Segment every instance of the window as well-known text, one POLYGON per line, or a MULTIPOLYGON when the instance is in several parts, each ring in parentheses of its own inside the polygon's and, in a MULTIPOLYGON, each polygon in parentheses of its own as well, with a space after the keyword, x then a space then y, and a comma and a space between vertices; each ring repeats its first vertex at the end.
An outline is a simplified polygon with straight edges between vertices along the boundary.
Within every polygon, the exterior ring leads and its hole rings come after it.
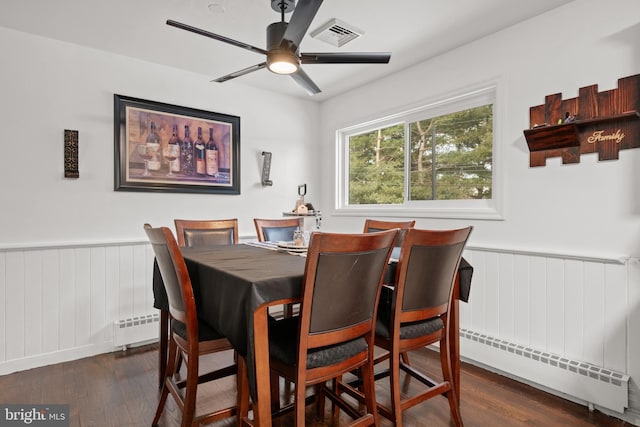
POLYGON ((373 214, 403 216, 415 216, 419 213, 425 216, 448 217, 500 217, 496 202, 494 132, 495 87, 491 87, 377 120, 338 131, 340 179, 336 213, 373 214))

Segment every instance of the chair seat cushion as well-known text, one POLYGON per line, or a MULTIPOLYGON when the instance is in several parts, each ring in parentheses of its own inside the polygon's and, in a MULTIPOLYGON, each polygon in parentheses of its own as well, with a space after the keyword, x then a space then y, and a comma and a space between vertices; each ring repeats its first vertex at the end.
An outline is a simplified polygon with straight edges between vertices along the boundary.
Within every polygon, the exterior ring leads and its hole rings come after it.
MULTIPOLYGON (((199 322, 198 326, 199 342, 221 339, 225 337, 218 332, 202 322, 199 322)), ((172 331, 183 339, 187 339, 186 325, 183 323, 175 319, 172 319, 171 324, 172 331)))
MULTIPOLYGON (((271 357, 287 365, 293 366, 297 365, 297 341, 299 316, 296 316, 275 321, 270 321, 269 328, 269 348, 271 357)), ((310 349, 307 355, 307 368, 315 368, 334 364, 367 350, 367 345, 364 338, 358 338, 342 344, 328 346, 315 349, 310 349)))
MULTIPOLYGON (((391 339, 391 307, 393 290, 385 286, 382 290, 381 298, 379 303, 378 312, 376 323, 376 335, 387 339, 391 339)), ((415 338, 432 334, 444 327, 443 320, 439 317, 422 321, 412 322, 402 324, 400 330, 400 338, 403 339, 415 338)))

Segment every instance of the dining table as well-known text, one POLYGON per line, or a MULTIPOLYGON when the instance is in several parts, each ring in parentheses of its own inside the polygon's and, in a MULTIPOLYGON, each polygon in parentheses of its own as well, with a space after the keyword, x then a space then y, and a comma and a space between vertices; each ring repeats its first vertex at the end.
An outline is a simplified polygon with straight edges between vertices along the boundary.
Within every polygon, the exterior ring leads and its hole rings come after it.
MULTIPOLYGON (((304 251, 293 251, 282 249, 272 242, 249 242, 244 244, 201 247, 186 247, 181 249, 192 283, 199 319, 226 337, 231 343, 237 353, 244 358, 250 395, 253 402, 253 424, 262 427, 272 426, 268 326, 270 319, 270 307, 300 301, 306 259, 304 251)), ((460 362, 459 345, 458 300, 468 301, 473 268, 463 259, 459 268, 454 291, 456 299, 452 308, 451 355, 456 392, 459 396, 459 372, 460 362)), ((154 267, 153 280, 154 307, 161 310, 161 334, 167 334, 168 302, 161 275, 156 263, 154 267)), ((397 261, 392 254, 392 261, 387 269, 385 282, 393 283, 397 261)))

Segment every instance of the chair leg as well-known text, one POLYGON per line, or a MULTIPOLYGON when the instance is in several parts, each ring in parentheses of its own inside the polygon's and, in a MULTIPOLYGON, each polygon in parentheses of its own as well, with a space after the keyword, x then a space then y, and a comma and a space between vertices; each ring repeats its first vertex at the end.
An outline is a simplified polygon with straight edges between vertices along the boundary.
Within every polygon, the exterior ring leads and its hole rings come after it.
POLYGON ((246 367, 246 363, 244 358, 236 353, 234 353, 238 369, 236 377, 237 383, 237 418, 236 427, 242 427, 243 421, 248 415, 250 403, 249 400, 249 388, 246 367))
POLYGON ((159 388, 163 388, 165 381, 165 374, 167 367, 167 358, 169 335, 169 315, 167 310, 160 310, 160 319, 159 324, 160 328, 159 335, 159 388))
POLYGON ((181 369, 183 358, 181 354, 179 353, 177 356, 177 362, 176 366, 175 373, 178 374, 180 369, 181 369))
MULTIPOLYGON (((412 377, 411 375, 406 375, 403 382, 403 387, 402 389, 403 393, 408 393, 412 377)), ((407 366, 410 366, 409 358, 408 356, 408 352, 405 352, 400 354, 401 359, 400 359, 403 364, 407 366)))
POLYGON ((391 408, 394 425, 397 427, 403 427, 402 418, 401 398, 400 387, 400 354, 396 351, 391 351, 389 362, 390 364, 390 373, 389 377, 390 381, 391 408))
MULTIPOLYGON (((280 408, 280 386, 279 388, 280 376, 275 372, 271 370, 270 377, 270 385, 271 403, 271 407, 272 413, 277 412, 280 408)), ((280 420, 281 419, 277 418, 272 421, 273 427, 278 427, 280 424, 280 420)))
POLYGON ((455 389, 448 348, 448 343, 445 337, 440 343, 440 353, 441 365, 443 373, 443 377, 445 381, 449 382, 450 386, 450 390, 445 395, 448 400, 452 416, 457 427, 463 427, 463 423, 461 415, 459 403, 455 389))
POLYGON ((374 421, 373 425, 378 426, 379 424, 379 415, 377 409, 377 404, 375 394, 374 369, 373 364, 373 353, 371 353, 371 357, 367 364, 361 367, 364 394, 367 413, 373 415, 374 421))
POLYGON ((159 420, 164 409, 169 392, 169 388, 167 384, 167 379, 171 377, 172 373, 175 368, 175 364, 177 348, 175 342, 171 341, 169 344, 168 366, 165 366, 164 372, 163 385, 160 398, 154 418, 152 422, 152 426, 157 426, 159 420))
POLYGON ((197 394, 198 378, 198 372, 199 358, 195 351, 196 357, 187 357, 186 360, 187 372, 186 385, 184 393, 184 407, 182 417, 182 427, 191 427, 192 425, 195 414, 195 407, 197 394))
POLYGON ((293 304, 285 304, 283 308, 283 317, 288 318, 293 317, 293 304))
MULTIPOLYGON (((335 378, 332 381, 332 390, 334 394, 339 396, 340 395, 340 391, 339 384, 342 380, 343 379, 342 375, 335 378)), ((331 404, 331 408, 332 418, 336 420, 338 419, 340 409, 332 400, 331 404)))
MULTIPOLYGON (((325 404, 326 397, 325 396, 324 387, 325 383, 315 384, 315 400, 316 416, 316 420, 321 420, 324 418, 325 404)), ((334 385, 336 380, 334 378, 334 385)))
POLYGON ((306 389, 304 385, 304 379, 298 378, 296 382, 294 403, 295 417, 295 427, 305 427, 306 389))

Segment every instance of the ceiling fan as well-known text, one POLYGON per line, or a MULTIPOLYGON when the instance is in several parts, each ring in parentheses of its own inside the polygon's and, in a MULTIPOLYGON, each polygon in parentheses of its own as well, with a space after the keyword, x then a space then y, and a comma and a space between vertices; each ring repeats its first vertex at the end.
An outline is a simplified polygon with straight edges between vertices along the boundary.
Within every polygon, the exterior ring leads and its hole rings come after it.
POLYGON ((271 0, 273 9, 281 13, 281 21, 270 24, 267 28, 267 50, 260 48, 172 20, 166 20, 168 25, 185 30, 261 54, 266 55, 266 61, 218 78, 212 81, 223 82, 265 68, 277 74, 288 74, 311 95, 319 93, 320 89, 302 69, 300 64, 325 64, 388 63, 390 59, 390 53, 375 52, 370 53, 358 52, 299 53, 299 47, 301 42, 322 3, 322 0, 298 0, 294 7, 295 0, 271 0), (284 19, 285 14, 294 11, 288 24, 284 19))

